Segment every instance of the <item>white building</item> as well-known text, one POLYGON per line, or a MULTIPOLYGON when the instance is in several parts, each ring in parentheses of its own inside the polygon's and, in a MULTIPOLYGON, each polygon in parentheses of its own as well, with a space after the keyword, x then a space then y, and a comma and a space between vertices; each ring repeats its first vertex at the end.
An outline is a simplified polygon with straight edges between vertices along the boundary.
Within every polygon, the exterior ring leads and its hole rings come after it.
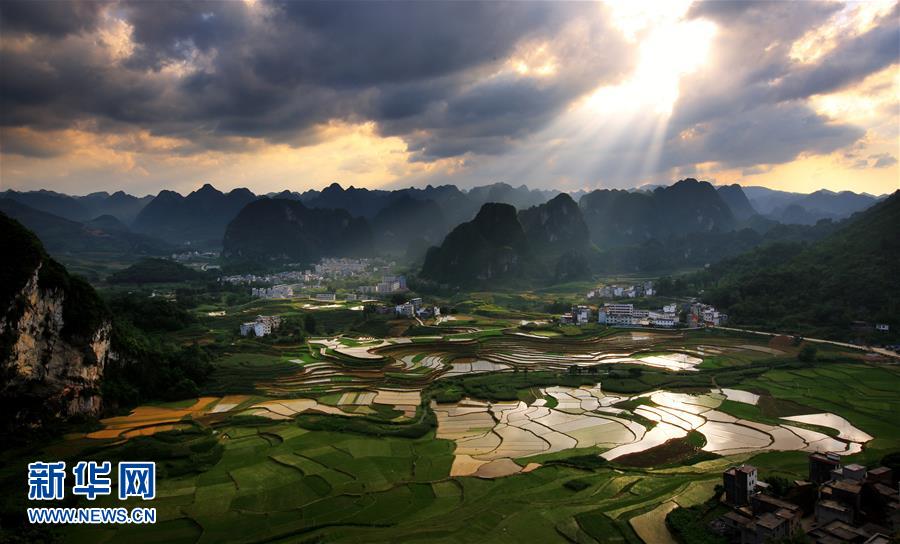
POLYGON ((658 312, 650 311, 648 318, 649 325, 659 327, 671 328, 676 326, 678 319, 677 314, 669 312, 658 312))
POLYGON ((632 317, 634 310, 633 304, 604 304, 599 313, 598 318, 598 323, 612 326, 621 325, 629 326, 633 324, 632 317))
POLYGON ((336 301, 336 293, 319 293, 315 295, 315 300, 320 301, 332 301, 330 302, 336 301))
POLYGON ((598 322, 604 324, 611 326, 646 326, 671 328, 677 326, 678 322, 678 316, 675 312, 657 311, 653 311, 641 309, 635 309, 632 304, 605 304, 600 308, 598 322))
POLYGON ((395 306, 395 314, 399 316, 413 318, 416 314, 416 309, 414 305, 408 302, 403 304, 395 306))
POLYGON ((258 315, 255 321, 242 323, 240 327, 240 332, 241 336, 249 336, 252 332, 255 337, 262 337, 271 334, 273 331, 278 329, 281 323, 281 318, 278 316, 268 316, 258 315))
POLYGON ((270 288, 251 288, 251 296, 266 299, 282 299, 294 297, 294 289, 289 285, 276 285, 270 288))
POLYGON ((727 315, 716 310, 715 308, 709 306, 704 308, 701 313, 702 321, 707 325, 717 326, 722 325, 727 321, 727 315))
POLYGON ((257 337, 262 337, 271 334, 272 328, 270 324, 265 322, 257 322, 253 324, 254 335, 257 337))
POLYGON ((399 282, 395 281, 389 282, 381 282, 376 285, 374 289, 377 294, 390 294, 401 290, 399 282))
POLYGON ((404 290, 407 288, 406 277, 401 275, 383 275, 382 278, 382 283, 396 283, 398 290, 404 290))
POLYGON ((589 323, 591 319, 591 309, 587 306, 579 305, 572 307, 572 314, 573 320, 576 325, 583 325, 589 323))

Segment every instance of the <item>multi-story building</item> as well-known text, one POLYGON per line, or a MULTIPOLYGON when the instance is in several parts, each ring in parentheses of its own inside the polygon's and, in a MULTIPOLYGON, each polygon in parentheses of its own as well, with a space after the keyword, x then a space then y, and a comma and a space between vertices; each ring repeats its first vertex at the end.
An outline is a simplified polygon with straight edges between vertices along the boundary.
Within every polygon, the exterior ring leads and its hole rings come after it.
POLYGON ((741 544, 763 544, 781 541, 791 536, 793 524, 793 515, 789 513, 783 516, 781 511, 774 513, 765 513, 756 517, 741 530, 741 544))
POLYGON ((282 299, 294 297, 294 289, 289 285, 276 285, 270 288, 260 287, 262 288, 251 288, 251 296, 266 299, 282 299))
POLYGON ((744 506, 750 504, 750 497, 757 485, 757 469, 750 465, 741 465, 739 466, 730 468, 723 473, 723 482, 725 489, 726 502, 735 506, 744 506))
POLYGON ((375 287, 375 292, 378 294, 390 294, 401 290, 399 281, 393 281, 383 282, 378 283, 375 287))
POLYGON ((582 305, 572 306, 572 312, 573 320, 576 325, 583 325, 589 323, 591 319, 591 311, 590 307, 582 305))
POLYGON ((383 275, 382 278, 382 283, 396 283, 398 290, 403 290, 407 289, 406 277, 402 275, 383 275))
POLYGON ((633 304, 626 304, 606 303, 599 309, 598 323, 613 326, 643 326, 672 328, 678 326, 679 320, 677 313, 664 311, 668 309, 674 309, 674 305, 665 307, 663 312, 634 308, 633 304))
POLYGON ((633 324, 632 315, 634 311, 634 304, 604 304, 598 315, 598 323, 613 326, 629 326, 633 324))
POLYGON ((648 318, 649 324, 652 326, 670 328, 675 327, 678 321, 678 316, 674 313, 658 312, 650 311, 648 318))
POLYGON ((255 337, 262 337, 271 334, 273 330, 277 330, 281 323, 281 318, 278 316, 268 316, 258 315, 254 321, 242 323, 240 327, 240 332, 241 336, 248 336, 252 333, 255 337))
POLYGON ((809 468, 809 481, 818 485, 826 482, 832 479, 832 471, 841 469, 840 456, 833 453, 813 453, 808 456, 809 468))

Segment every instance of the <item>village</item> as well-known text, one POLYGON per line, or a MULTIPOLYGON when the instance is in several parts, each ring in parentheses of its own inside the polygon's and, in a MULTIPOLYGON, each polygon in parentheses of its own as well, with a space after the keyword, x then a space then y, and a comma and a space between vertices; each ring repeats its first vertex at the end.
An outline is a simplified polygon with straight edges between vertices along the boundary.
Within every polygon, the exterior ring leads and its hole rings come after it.
MULTIPOLYGON (((672 302, 654 310, 638 308, 634 303, 614 302, 607 302, 597 307, 580 304, 573 305, 570 311, 561 315, 558 322, 562 325, 585 325, 592 322, 613 327, 642 327, 671 329, 676 327, 697 328, 725 325, 728 316, 711 305, 691 300, 684 302, 672 302)), ((611 299, 616 300, 649 297, 657 295, 652 280, 631 285, 607 285, 588 292, 587 299, 611 299)))
POLYGON ((805 533, 807 542, 815 544, 886 544, 893 541, 889 536, 900 528, 900 495, 892 469, 882 466, 869 469, 859 464, 842 465, 840 456, 833 453, 814 452, 808 456, 809 469, 807 480, 796 480, 792 482, 777 482, 787 489, 775 489, 774 485, 760 480, 757 468, 748 464, 732 467, 723 472, 724 503, 732 509, 709 524, 711 531, 739 544, 758 544, 787 541, 796 535, 805 533))
POLYGON ((405 276, 387 273, 395 267, 395 262, 386 262, 380 259, 357 258, 325 258, 306 270, 293 269, 265 274, 248 273, 224 276, 219 279, 220 283, 236 286, 249 285, 251 297, 262 299, 280 299, 311 298, 318 301, 335 301, 339 299, 349 301, 363 300, 368 296, 401 293, 408 291, 405 276), (374 280, 379 280, 367 285, 366 280, 374 280))

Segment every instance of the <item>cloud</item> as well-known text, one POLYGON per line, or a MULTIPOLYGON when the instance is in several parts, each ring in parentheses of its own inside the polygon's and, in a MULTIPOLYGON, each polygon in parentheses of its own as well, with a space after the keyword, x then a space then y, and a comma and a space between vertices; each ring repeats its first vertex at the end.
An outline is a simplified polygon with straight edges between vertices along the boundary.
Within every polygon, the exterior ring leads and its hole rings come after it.
POLYGON ((666 153, 670 166, 714 161, 728 168, 745 168, 760 164, 774 164, 788 162, 803 153, 827 154, 853 143, 864 135, 864 131, 854 126, 831 122, 826 118, 817 114, 806 105, 793 103, 783 103, 744 111, 706 123, 697 125, 690 138, 670 140, 666 153))
MULTIPOLYGON (((327 149, 328 138, 341 138, 343 172, 359 180, 370 159, 356 161, 347 141, 371 146, 380 137, 407 162, 378 168, 386 182, 432 179, 466 185, 498 180, 576 187, 599 185, 630 186, 685 172, 714 176, 718 167, 763 176, 784 164, 857 146, 867 168, 888 172, 898 163, 882 144, 895 134, 896 123, 862 123, 861 118, 897 119, 896 99, 869 101, 869 95, 891 96, 892 67, 900 61, 895 43, 899 8, 869 10, 863 25, 852 5, 835 2, 697 2, 670 20, 655 13, 648 24, 625 31, 615 5, 578 2, 258 1, 208 1, 24 2, 9 0, 0 4, 3 40, 0 44, 0 154, 17 156, 16 167, 24 172, 27 161, 61 161, 85 141, 107 146, 128 172, 160 169, 173 176, 172 162, 211 165, 228 153, 258 153, 279 161, 314 148, 327 149), (656 37, 656 55, 689 41, 682 32, 701 22, 714 30, 704 63, 671 75, 678 87, 649 89, 662 80, 640 67, 656 25, 671 25, 656 37), (365 127, 366 138, 337 137, 332 126, 365 127), (583 104, 596 95, 606 102, 594 111, 583 104), (816 46, 813 54, 797 56, 798 43, 816 46), (667 98, 665 109, 640 101, 667 98), (64 138, 72 133, 93 133, 95 138, 64 138), (597 89, 619 89, 619 93, 596 94, 597 89), (857 84, 868 77, 871 84, 863 90, 857 84)), ((212 168, 204 178, 223 172, 212 168)))
POLYGON ((758 165, 747 168, 741 169, 741 175, 747 177, 764 174, 769 172, 773 169, 771 165, 758 165))
POLYGON ((898 159, 894 156, 888 153, 882 153, 880 154, 870 155, 869 159, 873 161, 871 165, 872 168, 887 168, 898 164, 898 159))
POLYGON ((872 29, 862 35, 846 40, 811 66, 794 67, 772 86, 776 100, 783 101, 832 92, 859 81, 870 75, 898 62, 900 55, 897 30, 900 25, 900 2, 896 8, 880 19, 872 29))
POLYGON ((629 57, 616 33, 605 27, 603 12, 595 5, 504 2, 255 2, 165 2, 165 10, 155 2, 134 1, 107 8, 106 19, 121 16, 129 31, 128 57, 114 60, 111 51, 85 36, 63 35, 30 40, 4 51, 8 75, 0 85, 0 124, 54 129, 91 116, 110 122, 139 125, 158 135, 185 136, 201 132, 205 138, 243 136, 290 144, 305 144, 317 125, 337 120, 345 122, 374 121, 383 135, 409 137, 410 146, 426 159, 476 152, 496 153, 508 142, 540 127, 577 95, 624 70, 629 57), (523 42, 553 40, 568 24, 589 19, 592 32, 607 52, 586 63, 574 56, 551 82, 500 74, 507 57, 523 42))
POLYGON ((57 37, 92 29, 96 28, 103 8, 103 3, 92 0, 75 0, 42 2, 31 0, 4 0, 0 5, 0 24, 6 31, 32 33, 57 37))
POLYGON ((744 168, 789 162, 804 154, 826 154, 854 143, 865 135, 865 130, 852 124, 823 116, 811 108, 806 99, 815 95, 836 91, 898 62, 896 31, 898 8, 875 20, 871 28, 860 35, 838 40, 828 52, 811 62, 801 63, 791 56, 792 44, 809 32, 831 24, 842 8, 839 3, 731 2, 712 1, 695 4, 690 13, 691 17, 712 19, 722 26, 714 44, 715 57, 701 72, 682 81, 682 92, 668 127, 666 147, 660 167, 664 169, 689 163, 715 162, 726 168, 744 168))

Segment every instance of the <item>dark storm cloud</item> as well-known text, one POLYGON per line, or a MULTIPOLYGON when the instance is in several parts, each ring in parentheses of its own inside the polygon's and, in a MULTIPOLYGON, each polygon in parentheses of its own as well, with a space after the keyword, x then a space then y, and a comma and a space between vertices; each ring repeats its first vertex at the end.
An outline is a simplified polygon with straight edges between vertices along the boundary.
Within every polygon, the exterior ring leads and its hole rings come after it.
POLYGON ((96 27, 103 6, 102 2, 75 0, 63 1, 5 0, 0 5, 0 27, 9 32, 25 32, 44 35, 61 36, 86 30, 90 30, 96 27))
POLYGON ((9 154, 14 154, 26 157, 43 159, 55 157, 62 154, 66 151, 60 146, 39 138, 35 138, 33 134, 12 134, 10 129, 4 129, 0 128, 0 153, 9 154))
POLYGON ((512 78, 499 78, 474 87, 451 98, 433 110, 420 116, 400 122, 385 122, 385 130, 398 134, 412 131, 414 124, 419 124, 428 130, 424 137, 413 136, 408 138, 409 148, 415 151, 414 159, 426 160, 456 156, 474 148, 481 154, 496 155, 506 150, 513 139, 524 136, 534 127, 543 126, 551 120, 575 97, 591 89, 592 81, 571 79, 548 82, 537 79, 522 81, 512 78))
POLYGON ((254 7, 241 2, 158 2, 136 1, 108 5, 108 9, 131 24, 134 50, 120 65, 113 66, 67 43, 46 39, 29 49, 4 53, 4 75, 11 75, 0 84, 0 121, 5 125, 56 128, 90 116, 137 125, 161 135, 185 135, 199 131, 210 136, 248 136, 276 142, 303 142, 314 125, 332 120, 375 121, 382 134, 400 135, 417 134, 412 146, 425 158, 498 148, 540 127, 576 95, 625 70, 630 58, 617 34, 602 27, 602 11, 593 4, 528 2, 302 2, 264 3, 254 7), (608 50, 586 65, 579 59, 572 59, 577 73, 565 73, 552 84, 536 84, 527 78, 471 85, 500 66, 523 40, 551 40, 566 23, 580 17, 597 27, 608 50), (166 70, 182 62, 194 71, 184 78, 172 78, 166 70), (436 135, 456 141, 450 145, 440 143, 436 135), (472 138, 472 146, 461 145, 465 138, 472 138))
POLYGON ((830 122, 827 118, 817 114, 804 104, 796 103, 783 103, 753 109, 697 126, 691 138, 672 142, 667 151, 667 159, 671 165, 677 165, 706 162, 712 158, 728 167, 745 168, 760 164, 775 164, 788 162, 805 152, 826 154, 849 145, 863 136, 864 131, 854 126, 830 122))
MULTIPOLYGON (((401 137, 419 162, 471 154, 501 155, 556 119, 574 100, 597 87, 625 80, 636 59, 638 44, 629 44, 607 23, 602 5, 580 2, 343 2, 262 1, 255 6, 237 1, 18 2, 0 1, 0 26, 6 42, 31 34, 28 47, 4 47, 0 63, 0 126, 61 129, 86 122, 110 132, 137 126, 156 135, 181 137, 192 142, 173 154, 232 149, 239 137, 301 145, 315 141, 314 127, 328 121, 373 122, 380 135, 401 137), (555 73, 546 77, 521 77, 504 64, 523 45, 545 42, 555 56, 555 73), (133 51, 118 63, 108 60, 96 30, 118 17, 130 24, 133 51), (575 22, 587 28, 577 38, 565 37, 566 29, 575 22)), ((862 130, 818 116, 804 101, 811 95, 838 90, 897 61, 897 8, 865 34, 839 41, 835 49, 809 65, 790 59, 791 44, 832 17, 842 5, 824 2, 755 2, 714 0, 693 5, 689 17, 712 19, 719 26, 707 66, 684 78, 668 126, 660 167, 671 168, 712 161, 739 167, 786 162, 805 152, 828 152, 859 140, 862 130)), ((32 142, 11 143, 4 137, 4 151, 34 156, 59 152, 32 142)), ((626 133, 623 146, 638 154, 645 149, 639 136, 626 133)), ((590 154, 592 142, 579 142, 574 156, 590 154)))

